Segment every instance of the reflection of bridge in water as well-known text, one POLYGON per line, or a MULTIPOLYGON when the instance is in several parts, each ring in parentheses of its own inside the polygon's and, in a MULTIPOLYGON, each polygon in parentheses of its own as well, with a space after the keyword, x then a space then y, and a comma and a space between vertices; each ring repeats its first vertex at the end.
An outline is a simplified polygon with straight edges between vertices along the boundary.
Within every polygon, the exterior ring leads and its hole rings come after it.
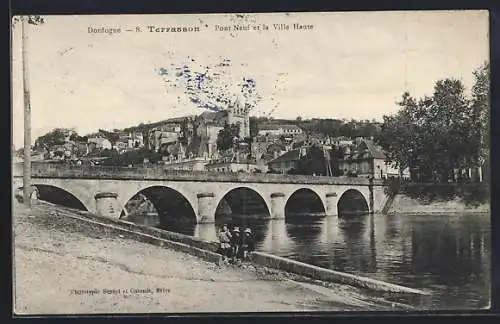
MULTIPOLYGON (((363 215, 337 217, 333 216, 316 217, 308 215, 267 220, 257 219, 246 220, 232 218, 229 223, 235 225, 248 224, 255 234, 257 250, 344 272, 357 274, 388 282, 419 289, 430 290, 433 294, 433 307, 480 307, 487 305, 489 292, 490 240, 488 215, 435 216, 427 215, 396 215, 369 214, 363 215)), ((184 233, 212 241, 217 241, 215 233, 221 219, 214 224, 194 224, 188 228, 184 227, 184 233)))
POLYGON ((344 217, 303 217, 301 221, 290 218, 283 220, 269 220, 265 226, 256 227, 256 231, 264 231, 265 235, 259 235, 258 250, 282 256, 334 270, 357 274, 392 283, 432 291, 432 308, 476 308, 488 306, 489 301, 490 287, 491 243, 489 215, 389 215, 375 214, 344 217))
MULTIPOLYGON (((75 167, 35 163, 32 166, 32 185, 37 191, 40 199, 71 207, 89 211, 116 218, 124 216, 130 212, 126 207, 139 196, 148 201, 154 208, 143 213, 158 213, 158 226, 164 228, 173 222, 185 221, 191 223, 214 223, 217 219, 229 219, 236 216, 255 217, 262 219, 282 219, 296 215, 336 215, 343 212, 355 211, 366 213, 380 211, 387 200, 382 183, 364 178, 344 178, 263 174, 227 173, 164 170, 160 167, 136 168, 91 167, 75 167)), ((22 187, 22 165, 14 169, 14 185, 18 188, 22 187)))

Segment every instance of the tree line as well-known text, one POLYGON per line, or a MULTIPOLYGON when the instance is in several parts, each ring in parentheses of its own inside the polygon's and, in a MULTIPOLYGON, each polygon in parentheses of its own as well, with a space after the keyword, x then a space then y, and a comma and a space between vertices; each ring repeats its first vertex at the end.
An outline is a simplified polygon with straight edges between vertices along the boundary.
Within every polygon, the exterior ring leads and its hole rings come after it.
POLYGON ((489 111, 490 103, 489 64, 485 63, 473 72, 474 82, 470 95, 467 95, 464 85, 460 80, 452 78, 440 80, 435 83, 432 96, 417 98, 405 91, 397 104, 400 108, 396 115, 390 116, 385 116, 377 141, 385 150, 388 162, 392 162, 402 169, 409 168, 413 181, 424 182, 446 182, 458 180, 469 181, 469 168, 476 170, 481 166, 484 180, 489 178, 489 111))
POLYGON ((344 137, 351 138, 362 137, 369 138, 378 136, 381 130, 381 123, 373 119, 371 120, 366 120, 321 118, 305 119, 299 116, 295 120, 283 119, 278 119, 267 117, 250 117, 250 127, 252 130, 252 122, 254 120, 256 129, 254 133, 258 132, 258 125, 266 124, 269 125, 292 124, 297 126, 303 130, 307 134, 320 134, 333 137, 344 137))

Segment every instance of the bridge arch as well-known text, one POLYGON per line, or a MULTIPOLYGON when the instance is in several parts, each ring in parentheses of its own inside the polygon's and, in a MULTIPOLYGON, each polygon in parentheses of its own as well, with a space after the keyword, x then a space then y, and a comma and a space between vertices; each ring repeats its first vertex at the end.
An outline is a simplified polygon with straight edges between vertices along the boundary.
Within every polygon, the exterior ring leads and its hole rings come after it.
POLYGON ((216 204, 214 204, 213 214, 215 220, 233 217, 254 217, 262 219, 263 218, 269 218, 271 210, 270 203, 264 196, 255 189, 245 186, 239 186, 227 190, 221 195, 216 204))
MULTIPOLYGON (((58 205, 75 209, 86 211, 92 211, 91 206, 89 206, 85 203, 85 199, 81 199, 78 194, 67 188, 63 188, 59 186, 46 184, 41 184, 35 183, 31 185, 36 189, 37 198, 40 200, 49 202, 58 205)), ((19 188, 22 192, 22 187, 19 188)))
POLYGON ((326 215, 326 207, 320 194, 318 194, 315 190, 308 188, 301 188, 296 190, 290 195, 286 201, 285 206, 285 217, 289 216, 309 214, 314 215, 326 215))
POLYGON ((368 201, 366 197, 359 190, 355 189, 349 189, 345 191, 340 197, 337 204, 337 212, 339 216, 344 215, 361 214, 365 214, 370 212, 368 201))
POLYGON ((168 230, 174 224, 184 223, 197 224, 197 218, 195 208, 186 195, 176 188, 175 189, 169 186, 161 185, 150 185, 135 191, 134 193, 125 195, 122 199, 120 205, 120 218, 125 218, 130 221, 168 230))

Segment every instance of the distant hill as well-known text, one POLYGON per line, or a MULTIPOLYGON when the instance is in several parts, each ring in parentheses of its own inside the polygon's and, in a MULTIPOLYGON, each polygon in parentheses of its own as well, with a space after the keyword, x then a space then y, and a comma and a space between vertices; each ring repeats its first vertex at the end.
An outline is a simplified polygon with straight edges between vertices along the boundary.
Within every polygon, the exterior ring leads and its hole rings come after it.
POLYGON ((258 125, 280 125, 284 124, 291 125, 295 125, 301 128, 305 132, 309 134, 323 134, 328 136, 365 137, 377 137, 380 131, 381 123, 374 121, 370 121, 366 120, 364 121, 332 119, 312 118, 314 119, 280 119, 261 117, 251 117, 251 119, 255 120, 258 125))
MULTIPOLYGON (((380 131, 381 126, 380 122, 364 120, 365 121, 353 120, 345 120, 329 118, 323 118, 301 119, 300 117, 295 119, 273 118, 251 116, 250 121, 256 123, 258 128, 263 125, 295 125, 301 128, 306 134, 322 134, 328 136, 342 136, 354 138, 355 137, 377 137, 380 131)), ((197 117, 197 115, 191 115, 189 116, 175 117, 147 124, 143 123, 133 126, 127 127, 121 130, 106 131, 112 133, 116 131, 125 132, 145 132, 157 127, 170 123, 182 123, 187 119, 197 117)), ((96 135, 99 133, 95 133, 88 136, 96 135)))
POLYGON ((196 115, 191 115, 189 116, 175 117, 156 122, 146 124, 142 123, 136 126, 131 126, 123 129, 124 132, 140 132, 154 128, 165 124, 172 123, 181 123, 187 119, 192 117, 196 117, 196 115))

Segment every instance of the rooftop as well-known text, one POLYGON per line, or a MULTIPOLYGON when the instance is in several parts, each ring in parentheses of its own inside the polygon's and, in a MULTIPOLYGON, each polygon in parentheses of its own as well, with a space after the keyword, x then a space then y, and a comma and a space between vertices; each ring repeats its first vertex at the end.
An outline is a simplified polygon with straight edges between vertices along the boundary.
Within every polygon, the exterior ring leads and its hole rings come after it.
POLYGON ((110 141, 105 138, 101 137, 93 137, 88 139, 88 143, 92 143, 101 144, 105 141, 110 141))
POLYGON ((384 152, 382 148, 378 146, 371 140, 364 140, 365 145, 366 143, 367 148, 371 155, 373 157, 377 159, 385 159, 386 157, 384 152))
POLYGON ((361 139, 358 146, 357 147, 357 153, 355 149, 353 156, 350 158, 357 159, 364 159, 368 158, 381 159, 385 160, 386 157, 384 152, 382 148, 374 143, 372 140, 365 139, 361 139))
POLYGON ((279 163, 289 161, 295 161, 300 160, 300 149, 295 149, 290 151, 289 151, 273 160, 267 163, 279 163))
POLYGON ((301 129, 297 126, 292 124, 265 124, 259 126, 259 130, 277 130, 281 128, 282 129, 292 129, 296 130, 297 129, 301 129))

